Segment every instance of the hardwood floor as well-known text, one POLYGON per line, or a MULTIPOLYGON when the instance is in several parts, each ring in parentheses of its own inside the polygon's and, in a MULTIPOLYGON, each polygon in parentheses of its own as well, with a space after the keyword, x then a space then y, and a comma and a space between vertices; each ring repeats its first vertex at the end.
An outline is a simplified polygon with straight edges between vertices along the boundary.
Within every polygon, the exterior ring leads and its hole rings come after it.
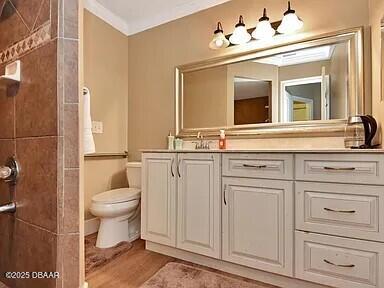
POLYGON ((129 251, 115 259, 103 267, 89 274, 86 278, 90 288, 138 288, 149 279, 166 264, 173 261, 193 266, 221 274, 226 276, 243 280, 243 281, 255 283, 264 288, 279 288, 274 286, 262 283, 224 272, 214 269, 191 263, 153 252, 145 250, 145 242, 142 240, 137 240, 132 243, 133 247, 129 251))
POLYGON ((111 287, 118 288, 137 288, 150 278, 167 263, 176 259, 163 255, 146 250, 145 249, 145 242, 142 240, 137 240, 133 242, 133 247, 126 253, 120 256, 103 267, 87 276, 87 281, 90 288, 107 288, 111 287))

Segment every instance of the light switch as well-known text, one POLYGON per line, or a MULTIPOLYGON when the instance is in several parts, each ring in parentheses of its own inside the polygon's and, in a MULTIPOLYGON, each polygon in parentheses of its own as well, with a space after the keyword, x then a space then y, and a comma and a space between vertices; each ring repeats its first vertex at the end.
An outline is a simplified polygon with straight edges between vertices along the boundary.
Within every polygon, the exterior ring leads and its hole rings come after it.
POLYGON ((92 133, 97 134, 102 134, 103 132, 103 122, 99 121, 92 121, 92 133))

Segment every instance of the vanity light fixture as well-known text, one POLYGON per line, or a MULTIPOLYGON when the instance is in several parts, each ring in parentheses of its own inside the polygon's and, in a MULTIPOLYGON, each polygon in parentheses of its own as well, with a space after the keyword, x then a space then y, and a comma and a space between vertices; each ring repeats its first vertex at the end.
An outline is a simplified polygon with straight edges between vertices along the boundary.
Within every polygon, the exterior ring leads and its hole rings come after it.
POLYGON ((276 31, 273 29, 269 20, 269 17, 267 17, 266 8, 264 8, 263 15, 259 20, 259 22, 257 25, 255 30, 253 31, 252 36, 255 39, 261 40, 262 39, 267 39, 271 38, 275 35, 276 31))
POLYGON ((230 37, 229 40, 232 44, 237 45, 245 44, 246 43, 250 41, 251 39, 252 38, 250 34, 247 30, 245 25, 244 22, 243 16, 240 16, 239 18, 239 22, 236 24, 235 29, 233 33, 230 37))
POLYGON ((284 14, 284 16, 281 23, 278 28, 277 31, 282 34, 290 34, 295 32, 303 27, 303 21, 296 15, 295 10, 291 9, 291 4, 289 0, 288 3, 288 9, 284 14))
POLYGON ((229 41, 224 34, 221 22, 218 22, 217 27, 217 29, 215 30, 213 38, 209 45, 210 48, 214 50, 215 50, 228 47, 230 43, 229 41))
POLYGON ((240 45, 248 43, 252 38, 259 40, 271 39, 276 34, 291 34, 297 31, 303 27, 304 23, 297 15, 295 11, 291 7, 291 1, 288 1, 288 9, 284 12, 284 16, 282 20, 273 22, 270 22, 266 12, 266 8, 264 8, 263 15, 260 19, 256 27, 248 29, 245 27, 243 16, 239 16, 239 21, 236 25, 233 34, 229 35, 224 35, 221 23, 219 22, 213 38, 209 45, 210 48, 216 50, 216 49, 225 48, 231 45, 240 45))

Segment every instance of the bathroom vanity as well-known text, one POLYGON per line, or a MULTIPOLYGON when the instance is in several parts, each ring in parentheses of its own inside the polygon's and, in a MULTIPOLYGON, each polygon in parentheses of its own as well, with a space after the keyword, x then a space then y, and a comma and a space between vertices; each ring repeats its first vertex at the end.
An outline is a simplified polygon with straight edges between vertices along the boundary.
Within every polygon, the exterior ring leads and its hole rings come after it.
POLYGON ((322 287, 326 285, 342 288, 380 288, 384 286, 384 150, 369 150, 357 151, 336 149, 332 150, 240 150, 223 151, 215 150, 199 151, 193 150, 183 151, 149 150, 143 152, 142 199, 142 238, 146 240, 146 249, 283 287, 322 287))

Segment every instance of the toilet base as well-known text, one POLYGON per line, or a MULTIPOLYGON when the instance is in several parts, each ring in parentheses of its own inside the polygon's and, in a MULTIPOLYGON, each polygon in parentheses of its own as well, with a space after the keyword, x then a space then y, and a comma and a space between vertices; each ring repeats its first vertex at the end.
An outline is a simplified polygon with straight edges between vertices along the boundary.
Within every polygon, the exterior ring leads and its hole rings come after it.
POLYGON ((128 215, 112 218, 100 218, 100 225, 99 229, 96 243, 96 247, 101 248, 110 248, 123 241, 130 241, 129 236, 129 230, 128 215))

